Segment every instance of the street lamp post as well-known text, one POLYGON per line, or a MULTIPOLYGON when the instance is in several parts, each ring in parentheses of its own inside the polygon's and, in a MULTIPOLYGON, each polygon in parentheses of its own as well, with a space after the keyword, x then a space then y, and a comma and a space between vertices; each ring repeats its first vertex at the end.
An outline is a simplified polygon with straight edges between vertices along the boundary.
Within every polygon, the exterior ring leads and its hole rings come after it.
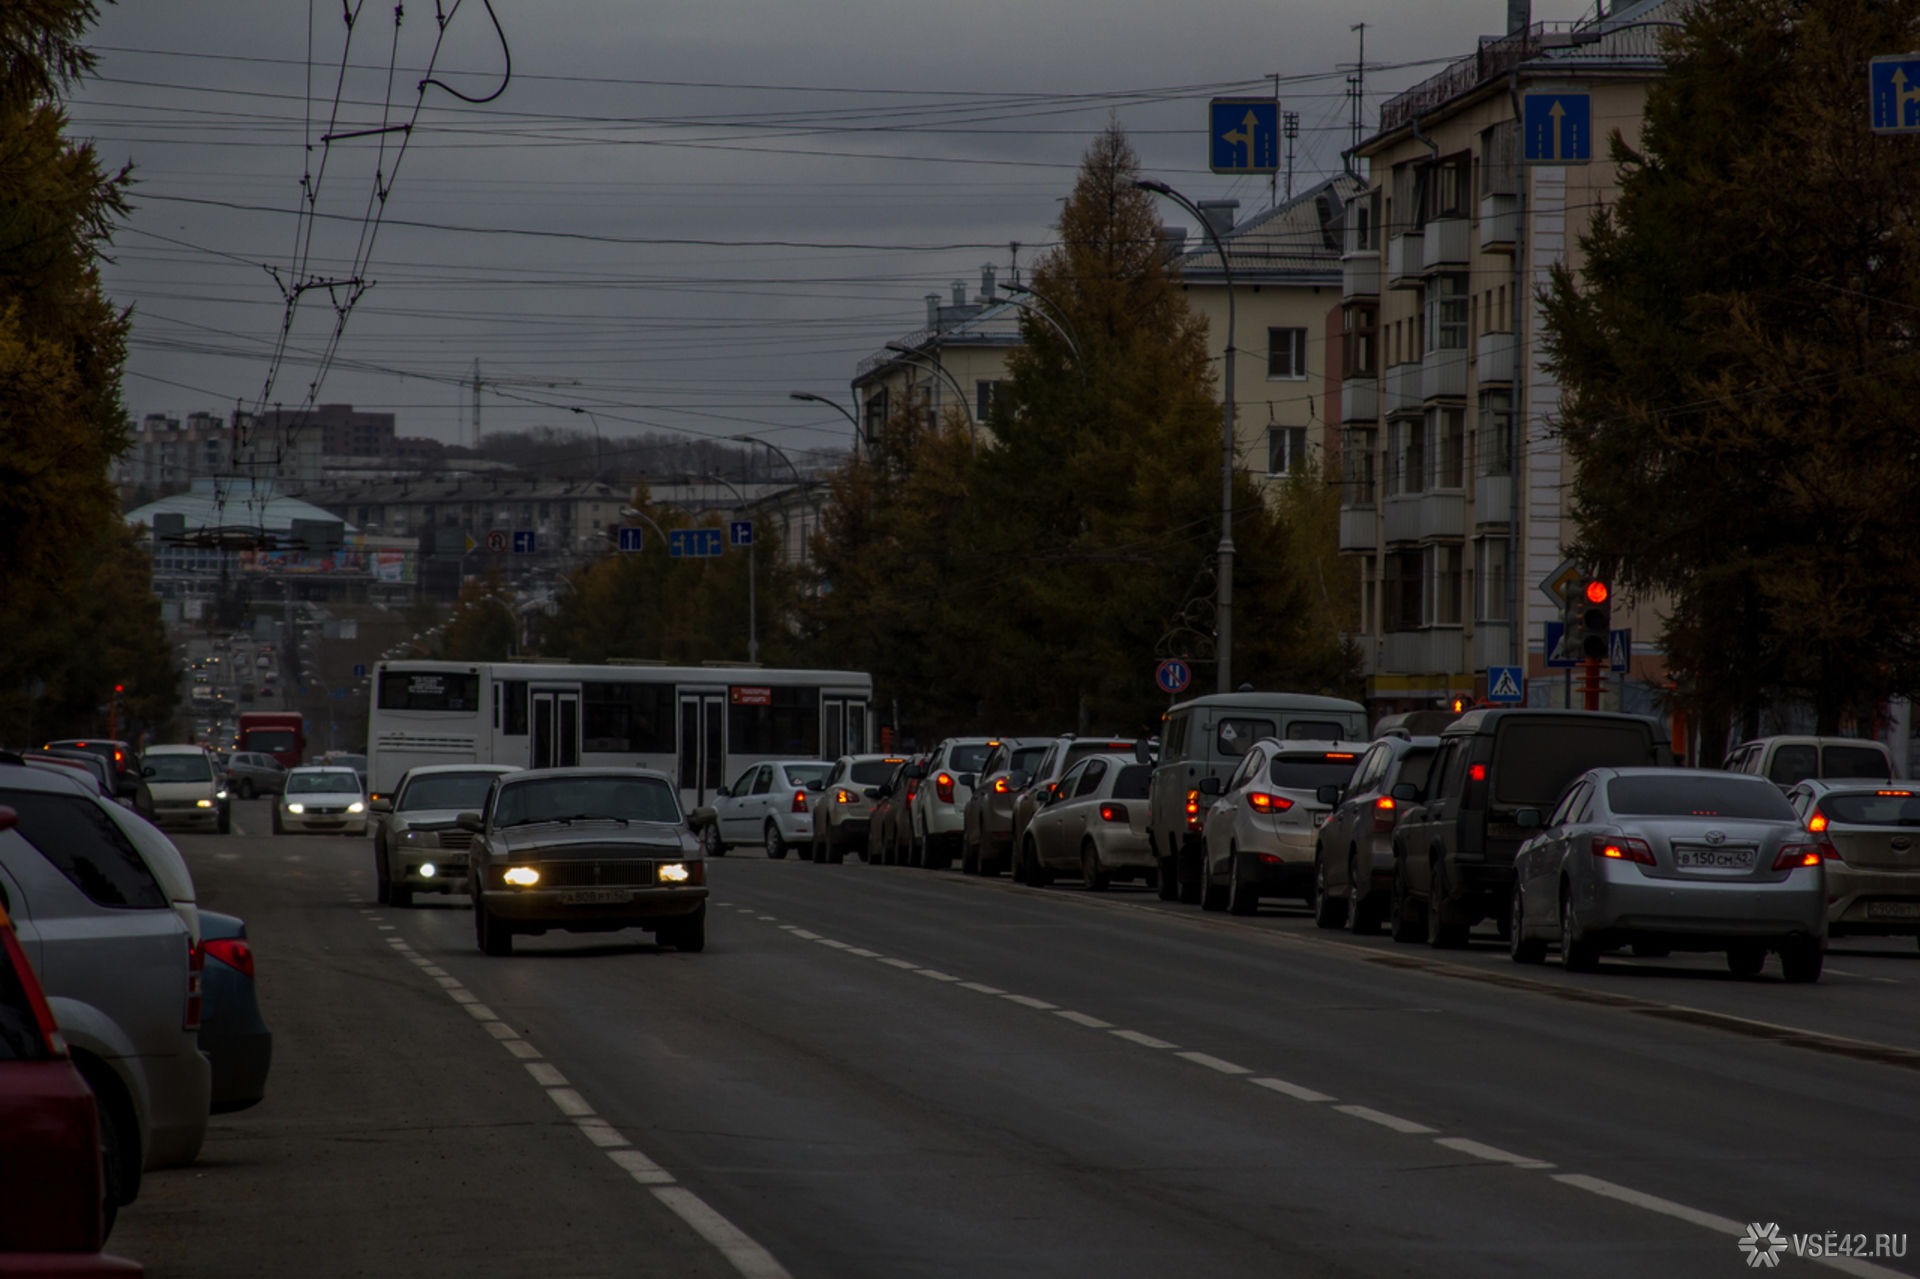
POLYGON ((760 437, 749 435, 738 435, 729 437, 733 442, 754 443, 766 447, 783 461, 793 473, 798 487, 803 490, 799 518, 800 533, 797 554, 790 544, 787 553, 788 562, 804 563, 808 536, 807 521, 808 506, 805 491, 811 488, 814 482, 804 477, 786 451, 760 437))
POLYGON ((854 451, 856 458, 860 452, 861 434, 860 423, 853 413, 836 401, 814 393, 801 391, 791 391, 790 398, 794 400, 819 403, 832 408, 848 419, 853 429, 854 451))
POLYGON ((1219 256, 1226 285, 1228 322, 1224 361, 1224 377, 1221 539, 1218 546, 1219 578, 1217 613, 1217 691, 1224 693, 1232 691, 1231 664, 1231 628, 1234 545, 1232 539, 1233 477, 1235 450, 1235 402, 1234 395, 1235 321, 1234 285, 1227 251, 1212 223, 1194 203, 1162 181, 1141 178, 1134 186, 1172 199, 1192 214, 1204 229, 1219 256))
MULTIPOLYGON (((1035 316, 1051 327, 1068 346, 1081 370, 1084 379, 1086 373, 1084 360, 1077 342, 1062 319, 1058 319, 1046 309, 1018 297, 1009 296, 1003 300, 1035 316)), ((1027 286, 1009 281, 1000 286, 1010 293, 1025 294, 1047 304, 1051 310, 1059 310, 1048 298, 1027 286)))
POLYGON ((895 341, 885 343, 885 349, 894 353, 929 362, 924 365, 946 379, 947 383, 953 387, 969 429, 970 444, 977 449, 977 438, 973 414, 967 403, 966 392, 957 379, 937 357, 930 357, 923 352, 895 341))

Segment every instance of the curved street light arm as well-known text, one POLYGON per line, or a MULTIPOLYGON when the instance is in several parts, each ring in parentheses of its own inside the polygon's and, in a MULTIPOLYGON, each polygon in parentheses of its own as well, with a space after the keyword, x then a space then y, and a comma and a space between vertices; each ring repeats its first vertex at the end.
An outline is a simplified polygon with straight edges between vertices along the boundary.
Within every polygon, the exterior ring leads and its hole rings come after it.
POLYGON ((792 400, 818 403, 833 408, 848 420, 853 429, 854 451, 857 457, 862 436, 860 423, 856 416, 844 406, 832 399, 814 393, 801 391, 792 391, 788 394, 792 400))
POLYGON ((813 483, 802 475, 790 456, 782 449, 768 441, 759 437, 750 435, 736 435, 728 437, 732 442, 755 443, 767 448, 781 459, 793 472, 796 482, 804 487, 813 483))
MULTIPOLYGON (((1067 328, 1044 308, 1015 297, 1008 297, 1003 300, 1042 320, 1067 344, 1084 379, 1086 375, 1085 363, 1077 342, 1067 328)), ((1021 287, 1020 291, 1038 297, 1032 290, 1021 287)))
POLYGON ((897 342, 888 342, 885 347, 888 351, 925 362, 924 366, 931 369, 946 380, 954 389, 969 430, 970 443, 977 449, 977 437, 973 414, 968 405, 966 392, 955 376, 938 360, 920 351, 897 342))

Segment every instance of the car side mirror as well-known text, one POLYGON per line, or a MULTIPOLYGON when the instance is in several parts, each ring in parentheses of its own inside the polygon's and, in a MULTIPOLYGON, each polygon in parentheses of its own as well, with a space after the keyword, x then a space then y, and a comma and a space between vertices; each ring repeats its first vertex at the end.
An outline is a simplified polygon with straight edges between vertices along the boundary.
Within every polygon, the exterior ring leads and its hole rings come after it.
POLYGON ((1402 782, 1395 785, 1391 791, 1391 798, 1401 802, 1419 802, 1422 798, 1419 787, 1415 784, 1410 782, 1402 782))
POLYGON ((1544 823, 1542 814, 1538 808, 1521 808, 1513 813, 1513 825, 1525 829, 1540 829, 1544 823))
POLYGON ((964 773, 959 775, 958 780, 960 785, 971 790, 977 785, 978 777, 977 773, 964 773))
POLYGON ((1153 762, 1152 750, 1150 744, 1144 740, 1136 740, 1134 745, 1133 754, 1135 762, 1141 764, 1148 764, 1153 762))
POLYGON ((464 812, 457 815, 455 819, 455 825, 460 829, 475 834, 481 834, 484 830, 481 815, 475 812, 464 812))
POLYGON ((1342 797, 1343 789, 1339 784, 1330 783, 1319 786, 1316 790, 1316 802, 1330 807, 1337 805, 1342 797))
POLYGON ((715 798, 727 798, 731 797, 731 793, 728 787, 722 786, 715 789, 715 798))
POLYGON ((1200 794, 1210 796, 1217 796, 1222 793, 1223 787, 1221 779, 1213 775, 1200 779, 1197 789, 1200 794))
POLYGON ((368 803, 368 810, 373 813, 391 813, 393 809, 392 800, 383 797, 371 799, 368 803))

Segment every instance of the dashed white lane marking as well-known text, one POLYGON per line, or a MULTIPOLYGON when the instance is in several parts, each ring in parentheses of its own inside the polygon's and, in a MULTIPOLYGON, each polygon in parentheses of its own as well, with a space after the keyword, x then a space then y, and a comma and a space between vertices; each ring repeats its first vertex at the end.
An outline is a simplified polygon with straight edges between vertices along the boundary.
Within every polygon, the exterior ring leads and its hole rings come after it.
POLYGON ((881 963, 908 971, 918 971, 918 966, 911 961, 883 956, 876 956, 881 963))
POLYGON ((1156 1049, 1170 1049, 1178 1047, 1173 1043, 1138 1031, 1127 1029, 1120 1029, 1109 1032, 1116 1037, 1146 1047, 1156 1049))
POLYGON ((794 937, 804 940, 819 940, 820 935, 807 930, 792 927, 791 932, 794 937))
POLYGON ((858 957, 878 959, 883 957, 877 952, 869 949, 856 947, 849 947, 847 953, 858 957))
POLYGON ((1065 1009, 1055 1010, 1054 1015, 1074 1023, 1090 1029, 1108 1029, 1112 1027, 1113 1023, 1087 1014, 1065 1009))
POLYGON ((501 1040, 504 1048, 512 1055, 523 1060, 540 1057, 541 1053, 534 1045, 522 1039, 501 1040))
POLYGON ((998 996, 1006 993, 1003 989, 975 981, 967 981, 959 984, 961 988, 988 995, 998 996))
POLYGON ((842 950, 846 950, 850 949, 849 944, 832 939, 824 937, 817 939, 817 943, 831 948, 842 950))
POLYGON ((547 1094, 561 1112, 570 1117, 592 1115, 594 1112, 591 1106, 578 1091, 567 1087, 552 1087, 547 1090, 547 1094))
POLYGON ((451 990, 463 988, 463 984, 456 978, 449 976, 440 976, 433 979, 440 987, 451 990))
POLYGON ((1338 1111, 1401 1133, 1421 1135, 1436 1133, 1436 1129, 1413 1121, 1363 1106, 1347 1104, 1333 1107, 1338 1111))
POLYGON ((1316 1090, 1271 1077, 1256 1077, 1248 1080, 1249 1083, 1304 1102, 1321 1103, 1335 1101, 1334 1097, 1316 1090))
POLYGON ((240 859, 240 854, 227 852, 213 854, 217 860, 228 861, 236 861, 240 859))
POLYGON ((527 1071, 537 1083, 549 1088, 565 1088, 569 1082, 559 1069, 549 1062, 541 1061, 529 1061, 524 1064, 527 1071))
POLYGON ((488 1006, 476 1002, 461 1005, 477 1020, 487 1022, 497 1020, 497 1015, 488 1006))
POLYGON ((1030 996, 1015 994, 1005 994, 1000 997, 1010 1002, 1026 1007, 1042 1011, 1054 1011, 1058 1005, 1030 996))
POLYGON ((597 1147, 604 1149, 628 1147, 631 1143, 605 1120, 597 1116, 576 1117, 575 1122, 585 1136, 597 1147))
POLYGON ((609 1158, 631 1174, 637 1182, 647 1185, 671 1184, 675 1180, 673 1176, 636 1149, 609 1150, 609 1158))
POLYGON ((1726 1235, 1738 1235, 1746 1229, 1744 1224, 1688 1207, 1684 1205, 1594 1177, 1581 1174, 1557 1174, 1552 1178, 1557 1182, 1664 1215, 1670 1216, 1726 1235))
POLYGON ((769 915, 758 915, 757 920, 764 922, 776 922, 777 917, 769 915))
POLYGON ((425 974, 437 978, 450 975, 443 968, 433 965, 428 960, 428 966, 422 969, 425 974))
POLYGON ((377 928, 382 931, 393 931, 396 927, 390 924, 381 923, 376 925, 377 928))
POLYGON ((770 1254, 692 1192, 677 1186, 657 1186, 653 1191, 655 1197, 716 1248, 748 1279, 791 1279, 789 1272, 770 1254))
POLYGON ((1506 1164, 1525 1169, 1546 1169, 1555 1166, 1550 1162, 1538 1160, 1511 1152, 1463 1137, 1440 1137, 1435 1139, 1436 1144, 1479 1159, 1506 1164))
POLYGON ((921 968, 916 970, 921 976, 942 982, 953 982, 957 983, 960 979, 955 975, 928 968, 921 968))
POLYGON ((502 1040, 520 1040, 518 1033, 505 1023, 497 1021, 483 1023, 485 1029, 496 1038, 502 1040))
POLYGON ((464 1004, 475 1004, 479 999, 455 980, 452 987, 448 989, 448 995, 457 1002, 464 1004))
POLYGON ((1226 1075, 1248 1075, 1252 1073, 1251 1069, 1199 1051, 1182 1051, 1175 1054, 1179 1058, 1226 1075))

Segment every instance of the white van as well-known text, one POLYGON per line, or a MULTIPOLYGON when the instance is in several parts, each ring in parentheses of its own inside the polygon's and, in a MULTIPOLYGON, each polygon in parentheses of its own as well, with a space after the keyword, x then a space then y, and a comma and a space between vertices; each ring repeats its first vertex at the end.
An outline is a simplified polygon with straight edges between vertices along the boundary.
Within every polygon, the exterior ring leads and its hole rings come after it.
POLYGON ((1765 776, 1786 791, 1803 780, 1894 780, 1901 775, 1887 746, 1877 740, 1840 737, 1778 735, 1755 739, 1737 746, 1722 765, 1726 770, 1765 776))

